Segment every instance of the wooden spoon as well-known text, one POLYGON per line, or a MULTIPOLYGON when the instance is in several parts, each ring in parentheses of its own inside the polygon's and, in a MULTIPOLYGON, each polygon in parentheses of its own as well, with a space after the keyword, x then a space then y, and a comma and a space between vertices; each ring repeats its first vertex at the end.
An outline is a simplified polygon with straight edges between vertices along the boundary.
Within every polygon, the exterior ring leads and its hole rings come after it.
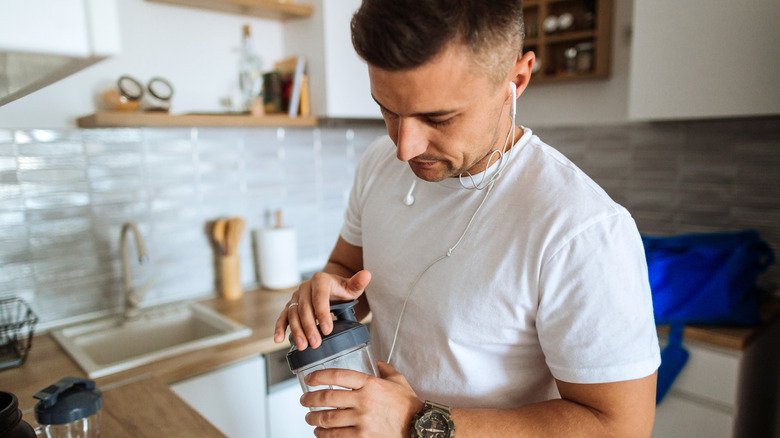
POLYGON ((211 231, 211 237, 218 251, 222 255, 227 255, 226 229, 227 221, 223 219, 218 219, 214 221, 211 231))

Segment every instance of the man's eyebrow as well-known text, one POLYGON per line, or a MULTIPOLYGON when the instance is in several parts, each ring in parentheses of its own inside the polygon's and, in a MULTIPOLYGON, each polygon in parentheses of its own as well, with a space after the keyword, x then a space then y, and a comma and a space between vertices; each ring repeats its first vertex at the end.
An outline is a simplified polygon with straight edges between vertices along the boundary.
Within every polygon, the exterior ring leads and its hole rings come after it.
MULTIPOLYGON (((427 112, 423 112, 411 114, 411 116, 416 117, 440 117, 455 114, 461 110, 455 109, 449 110, 443 110, 427 112)), ((393 113, 393 112, 389 110, 377 100, 373 94, 371 94, 372 99, 383 109, 388 112, 393 113)))

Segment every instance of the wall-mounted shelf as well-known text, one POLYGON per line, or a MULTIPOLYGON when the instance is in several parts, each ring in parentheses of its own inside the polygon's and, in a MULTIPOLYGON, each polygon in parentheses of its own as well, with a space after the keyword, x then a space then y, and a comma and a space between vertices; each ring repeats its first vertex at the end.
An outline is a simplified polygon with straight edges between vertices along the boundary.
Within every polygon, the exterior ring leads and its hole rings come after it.
POLYGON ((262 116, 256 116, 240 114, 201 113, 172 115, 166 113, 140 112, 104 111, 77 118, 77 125, 82 128, 123 127, 191 127, 200 126, 223 127, 312 127, 317 125, 317 119, 311 116, 291 118, 286 115, 277 114, 262 116))
MULTIPOLYGON (((613 9, 612 0, 525 0, 523 5, 526 33, 523 51, 534 51, 541 69, 532 75, 532 84, 545 83, 565 82, 576 80, 607 79, 610 75, 611 34, 613 9), (572 20, 564 29, 557 28, 553 30, 545 30, 545 20, 551 17, 557 18, 565 14, 571 14, 572 20)), ((559 23, 563 21, 552 21, 559 23)))
POLYGON ((281 20, 310 17, 312 15, 313 9, 311 5, 303 4, 298 4, 291 0, 284 1, 282 0, 146 0, 150 2, 164 3, 195 8, 245 15, 281 20))

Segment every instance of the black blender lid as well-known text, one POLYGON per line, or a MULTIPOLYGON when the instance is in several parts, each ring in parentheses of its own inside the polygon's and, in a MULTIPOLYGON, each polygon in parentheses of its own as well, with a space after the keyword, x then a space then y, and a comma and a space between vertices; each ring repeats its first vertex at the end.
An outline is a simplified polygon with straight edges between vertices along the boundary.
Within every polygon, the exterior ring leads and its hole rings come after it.
POLYGON ((297 350, 292 339, 290 340, 293 345, 287 355, 288 364, 291 370, 296 370, 337 355, 369 342, 370 337, 367 327, 356 320, 353 307, 357 304, 357 300, 347 302, 331 304, 331 312, 335 314, 337 319, 333 321, 333 331, 328 335, 323 337, 321 345, 314 350, 310 345, 302 351, 297 350))
POLYGON ((99 411, 102 407, 101 391, 96 388, 94 381, 75 377, 65 377, 55 384, 43 389, 33 396, 40 401, 35 405, 35 413, 38 423, 48 425, 66 424, 92 415, 99 411))

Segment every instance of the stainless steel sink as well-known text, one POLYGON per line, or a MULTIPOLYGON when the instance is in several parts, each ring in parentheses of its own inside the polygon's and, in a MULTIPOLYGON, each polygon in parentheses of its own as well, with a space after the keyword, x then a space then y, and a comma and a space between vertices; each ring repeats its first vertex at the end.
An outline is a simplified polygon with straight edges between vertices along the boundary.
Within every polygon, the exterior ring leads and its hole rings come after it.
POLYGON ((235 340, 251 335, 251 329, 235 322, 205 306, 194 303, 169 305, 141 311, 140 315, 128 320, 120 316, 98 320, 65 328, 51 333, 55 339, 91 378, 97 378, 186 352, 235 340))

